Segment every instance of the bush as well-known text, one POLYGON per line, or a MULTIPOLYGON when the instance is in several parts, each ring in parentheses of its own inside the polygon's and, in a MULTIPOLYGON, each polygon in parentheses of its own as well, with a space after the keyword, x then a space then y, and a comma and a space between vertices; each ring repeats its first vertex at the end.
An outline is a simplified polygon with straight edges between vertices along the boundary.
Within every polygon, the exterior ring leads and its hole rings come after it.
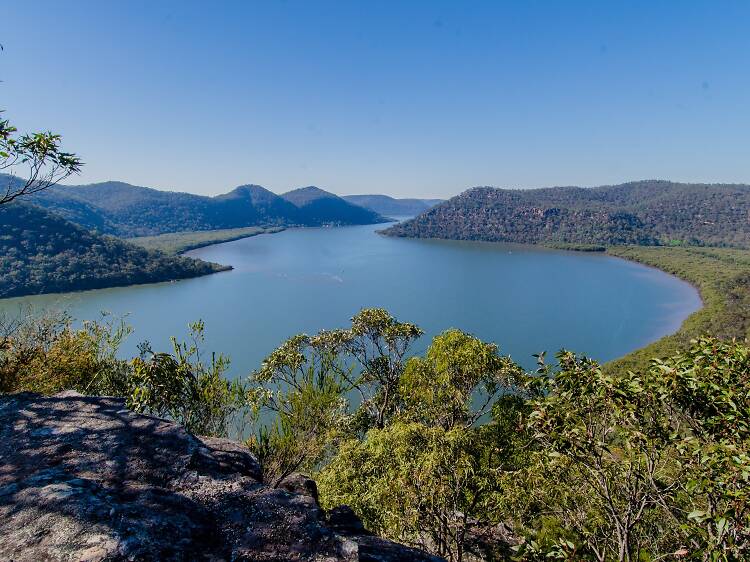
POLYGON ((189 431, 200 435, 227 436, 232 432, 232 423, 236 422, 236 434, 248 411, 247 385, 229 381, 222 377, 229 363, 225 357, 212 355, 210 363, 204 364, 200 349, 203 338, 204 325, 200 321, 190 326, 190 343, 179 343, 172 337, 172 353, 155 353, 147 343, 141 345, 141 356, 129 361, 118 358, 120 344, 132 331, 123 321, 104 314, 100 321, 85 321, 79 329, 74 328, 71 318, 64 314, 52 314, 40 317, 29 312, 16 318, 0 318, 0 393, 27 391, 52 394, 65 390, 74 390, 83 394, 125 397, 127 406, 135 411, 169 418, 181 424, 189 431))

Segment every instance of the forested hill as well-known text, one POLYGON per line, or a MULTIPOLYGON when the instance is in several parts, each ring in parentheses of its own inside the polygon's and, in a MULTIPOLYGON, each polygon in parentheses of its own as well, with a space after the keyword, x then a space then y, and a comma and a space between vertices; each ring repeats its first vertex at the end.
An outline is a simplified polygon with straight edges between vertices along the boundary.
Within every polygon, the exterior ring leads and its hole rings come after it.
POLYGON ((0 298, 33 294, 91 289, 190 278, 223 270, 229 268, 184 257, 170 256, 133 245, 113 237, 95 234, 39 207, 20 203, 0 206, 0 298))
POLYGON ((444 201, 440 199, 395 198, 384 195, 346 195, 342 198, 349 202, 366 208, 385 216, 407 216, 416 215, 444 201))
MULTIPOLYGON (((30 201, 57 213, 82 227, 102 233, 124 237, 149 236, 172 232, 237 228, 252 226, 319 226, 323 224, 373 224, 386 221, 379 214, 347 202, 337 196, 316 188, 316 196, 298 203, 288 200, 287 195, 282 197, 260 186, 248 185, 238 187, 226 194, 213 197, 159 190, 113 181, 80 186, 58 186, 35 195, 30 201)), ((14 181, 10 176, 3 176, 2 182, 14 181)))
POLYGON ((486 187, 473 188, 429 210, 415 218, 387 229, 384 234, 395 236, 497 241, 522 243, 565 244, 708 245, 750 247, 750 186, 729 184, 686 184, 663 181, 640 181, 620 185, 591 188, 561 187, 527 190, 515 190, 486 187))
POLYGON ((338 196, 314 186, 309 186, 285 193, 281 196, 298 208, 304 224, 314 226, 326 224, 373 224, 387 221, 377 213, 346 201, 338 196))

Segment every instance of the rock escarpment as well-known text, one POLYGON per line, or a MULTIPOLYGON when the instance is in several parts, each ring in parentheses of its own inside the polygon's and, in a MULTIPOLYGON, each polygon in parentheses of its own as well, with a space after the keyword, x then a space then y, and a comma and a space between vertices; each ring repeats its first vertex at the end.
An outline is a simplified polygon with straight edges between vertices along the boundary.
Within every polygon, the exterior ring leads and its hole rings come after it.
POLYGON ((120 399, 64 393, 49 397, 27 393, 0 397, 0 559, 18 562, 46 560, 61 561, 135 560, 354 561, 437 561, 432 556, 370 535, 347 507, 325 513, 316 502, 313 483, 306 481, 287 487, 304 493, 270 488, 261 483, 258 462, 244 448, 229 440, 195 437, 173 423, 128 411, 120 399))

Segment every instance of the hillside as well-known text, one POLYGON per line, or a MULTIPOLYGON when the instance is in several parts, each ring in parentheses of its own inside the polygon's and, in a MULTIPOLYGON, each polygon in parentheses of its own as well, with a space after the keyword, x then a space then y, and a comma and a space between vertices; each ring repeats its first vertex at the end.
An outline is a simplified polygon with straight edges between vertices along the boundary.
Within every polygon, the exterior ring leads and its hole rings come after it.
POLYGON ((113 237, 96 234, 72 223, 55 214, 31 205, 15 203, 0 207, 0 298, 42 293, 71 291, 165 281, 199 276, 230 268, 185 257, 170 256, 133 245, 113 237))
POLYGON ((284 199, 295 205, 299 210, 301 223, 308 225, 341 224, 373 224, 387 221, 377 213, 351 203, 333 194, 314 186, 309 186, 291 191, 281 195, 284 199))
POLYGON ((345 195, 342 199, 359 206, 364 207, 384 216, 410 216, 417 215, 438 204, 445 200, 437 199, 395 198, 384 195, 345 195))
MULTIPOLYGON (((241 228, 253 226, 318 226, 322 224, 371 224, 385 221, 378 214, 353 205, 334 195, 318 189, 308 198, 297 199, 296 203, 286 197, 297 192, 306 192, 309 188, 291 192, 282 197, 258 185, 246 185, 238 187, 228 193, 213 197, 152 189, 120 182, 111 181, 81 186, 59 185, 35 195, 30 201, 56 213, 84 228, 122 237, 150 236, 175 232, 241 228)), ((3 176, 4 181, 13 181, 9 176, 3 176)))
POLYGON ((750 246, 750 186, 722 184, 685 184, 662 181, 640 181, 620 185, 591 188, 561 187, 527 190, 512 190, 487 187, 473 188, 409 221, 394 226, 384 231, 386 235, 542 244, 679 245, 750 246))
POLYGON ((220 205, 222 219, 229 222, 238 223, 249 220, 256 224, 272 225, 291 224, 299 224, 304 222, 297 207, 282 197, 258 185, 246 185, 238 187, 226 194, 215 197, 214 200, 220 205))

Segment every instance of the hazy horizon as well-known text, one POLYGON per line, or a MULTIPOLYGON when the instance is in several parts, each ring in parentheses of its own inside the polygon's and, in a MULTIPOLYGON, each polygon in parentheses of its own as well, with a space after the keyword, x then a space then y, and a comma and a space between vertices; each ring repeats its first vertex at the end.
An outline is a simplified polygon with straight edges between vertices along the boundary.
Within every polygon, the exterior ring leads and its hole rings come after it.
POLYGON ((612 4, 566 3, 429 2, 364 4, 284 2, 248 3, 153 2, 104 3, 88 1, 61 4, 47 1, 6 5, 0 55, 0 110, 20 131, 51 130, 63 134, 65 148, 77 152, 86 163, 81 176, 66 183, 82 184, 113 180, 167 190, 215 195, 251 181, 277 193, 312 184, 337 194, 386 194, 396 197, 447 198, 477 184, 520 189, 561 185, 608 185, 648 178, 711 183, 750 183, 745 135, 750 125, 749 74, 742 72, 750 46, 746 29, 750 4, 681 2, 612 4))
POLYGON ((105 183, 125 183, 137 187, 155 189, 161 191, 166 191, 213 197, 226 194, 238 188, 252 185, 261 187, 280 196, 292 191, 309 187, 314 187, 334 194, 340 197, 361 195, 362 196, 383 195, 398 199, 419 199, 423 200, 440 199, 447 200, 470 189, 486 187, 505 189, 514 189, 525 190, 574 187, 587 188, 605 187, 631 183, 655 181, 664 181, 674 183, 696 183, 734 185, 749 185, 742 182, 677 182, 664 178, 643 178, 633 179, 613 184, 583 185, 549 185, 522 187, 487 185, 466 186, 446 196, 418 196, 393 194, 385 191, 362 193, 337 192, 324 186, 314 185, 303 185, 284 190, 277 189, 272 186, 264 185, 254 182, 245 182, 232 186, 220 188, 209 193, 186 190, 175 186, 169 187, 160 187, 149 185, 137 184, 117 179, 108 179, 83 183, 75 181, 78 176, 73 176, 58 185, 72 187, 83 187, 105 183))

